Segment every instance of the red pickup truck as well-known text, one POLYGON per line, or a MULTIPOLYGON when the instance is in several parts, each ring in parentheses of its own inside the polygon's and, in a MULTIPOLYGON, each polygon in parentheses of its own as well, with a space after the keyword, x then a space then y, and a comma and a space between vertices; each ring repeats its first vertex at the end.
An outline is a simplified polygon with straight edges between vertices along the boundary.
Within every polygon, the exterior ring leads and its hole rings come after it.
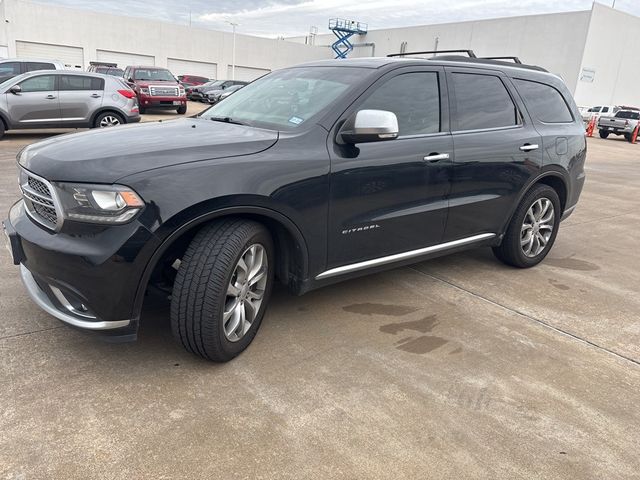
POLYGON ((185 114, 187 110, 187 102, 186 93, 184 88, 168 69, 158 67, 136 66, 128 66, 124 72, 124 78, 131 87, 136 93, 138 100, 141 115, 148 109, 175 109, 178 114, 185 114))

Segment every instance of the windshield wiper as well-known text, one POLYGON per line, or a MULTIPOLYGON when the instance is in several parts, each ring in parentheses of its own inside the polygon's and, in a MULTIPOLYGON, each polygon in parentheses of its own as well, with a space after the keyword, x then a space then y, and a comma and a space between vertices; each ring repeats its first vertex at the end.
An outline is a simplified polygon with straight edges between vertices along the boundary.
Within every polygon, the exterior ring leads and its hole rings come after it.
POLYGON ((228 123, 247 126, 249 124, 236 120, 235 120, 230 117, 209 117, 210 120, 213 121, 228 123))

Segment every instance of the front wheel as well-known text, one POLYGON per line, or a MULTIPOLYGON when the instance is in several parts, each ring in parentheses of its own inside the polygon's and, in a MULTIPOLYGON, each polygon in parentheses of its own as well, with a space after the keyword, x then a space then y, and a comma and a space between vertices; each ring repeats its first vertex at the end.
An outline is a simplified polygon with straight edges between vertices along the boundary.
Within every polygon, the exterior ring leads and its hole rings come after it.
POLYGON ((507 229, 500 246, 492 248, 496 257, 506 264, 521 268, 527 268, 537 265, 546 257, 553 245, 557 234, 561 216, 561 208, 559 198, 555 190, 547 185, 538 184, 527 193, 516 210, 507 229))
POLYGON ((226 219, 209 224, 196 234, 183 257, 174 284, 171 302, 171 324, 173 334, 187 350, 206 359, 219 362, 229 361, 246 349, 255 336, 264 315, 272 287, 275 267, 273 242, 267 228, 256 222, 239 219, 226 219))
POLYGON ((177 113, 183 115, 181 114, 185 114, 187 111, 187 106, 185 105, 183 105, 177 108, 177 113))

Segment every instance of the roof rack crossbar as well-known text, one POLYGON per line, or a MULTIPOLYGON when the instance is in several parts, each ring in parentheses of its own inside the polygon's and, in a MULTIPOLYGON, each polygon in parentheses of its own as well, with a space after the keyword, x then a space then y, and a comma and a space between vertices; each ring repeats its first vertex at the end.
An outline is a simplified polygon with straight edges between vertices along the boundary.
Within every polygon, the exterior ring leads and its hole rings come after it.
POLYGON ((517 64, 522 64, 521 60, 516 56, 491 56, 489 57, 479 57, 480 59, 493 60, 510 60, 517 64))
POLYGON ((462 50, 455 49, 457 50, 441 50, 425 51, 409 52, 389 54, 388 53, 387 57, 398 57, 418 55, 433 54, 437 54, 460 53, 465 53, 471 58, 477 58, 473 50, 468 49, 462 50))

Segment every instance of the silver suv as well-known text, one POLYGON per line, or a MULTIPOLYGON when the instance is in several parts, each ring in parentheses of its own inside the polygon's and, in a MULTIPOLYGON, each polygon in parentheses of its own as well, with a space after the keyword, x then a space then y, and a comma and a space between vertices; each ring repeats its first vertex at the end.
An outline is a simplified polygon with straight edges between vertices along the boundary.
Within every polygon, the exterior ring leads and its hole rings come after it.
POLYGON ((0 138, 6 130, 19 129, 50 128, 101 128, 140 121, 140 117, 136 94, 121 79, 111 76, 93 73, 55 70, 30 72, 15 77, 0 84, 0 138))

